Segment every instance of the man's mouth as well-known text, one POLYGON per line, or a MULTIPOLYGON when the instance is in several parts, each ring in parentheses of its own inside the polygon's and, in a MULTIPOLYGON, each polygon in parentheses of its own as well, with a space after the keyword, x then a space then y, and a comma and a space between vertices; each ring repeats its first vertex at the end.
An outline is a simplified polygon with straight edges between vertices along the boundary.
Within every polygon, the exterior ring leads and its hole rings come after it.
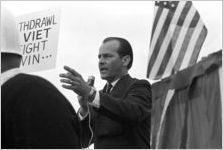
POLYGON ((100 69, 101 74, 102 73, 104 73, 108 71, 108 68, 102 67, 100 69))

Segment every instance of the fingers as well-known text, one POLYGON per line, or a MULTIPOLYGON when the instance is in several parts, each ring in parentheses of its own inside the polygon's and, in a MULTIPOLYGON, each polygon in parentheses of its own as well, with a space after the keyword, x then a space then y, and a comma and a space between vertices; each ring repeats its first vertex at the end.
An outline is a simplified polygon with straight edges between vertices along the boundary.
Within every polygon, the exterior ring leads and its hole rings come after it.
POLYGON ((67 71, 69 71, 65 74, 66 73, 60 74, 60 78, 61 77, 67 78, 71 80, 76 80, 81 81, 84 79, 82 77, 78 72, 71 68, 67 66, 64 66, 64 69, 67 71))
POLYGON ((61 77, 66 78, 71 78, 73 75, 70 73, 62 73, 58 75, 61 77))
POLYGON ((61 79, 59 80, 63 83, 72 84, 72 81, 67 79, 61 79))
POLYGON ((66 89, 74 91, 76 94, 79 94, 79 92, 74 85, 72 85, 62 84, 62 87, 66 89))
POLYGON ((68 85, 62 84, 62 87, 66 89, 73 90, 73 86, 72 85, 68 85))
POLYGON ((63 78, 67 79, 78 82, 80 81, 80 78, 75 76, 69 72, 65 74, 65 73, 60 74, 59 76, 63 78))
POLYGON ((64 69, 69 72, 71 73, 75 76, 79 76, 80 78, 81 75, 73 69, 67 66, 64 66, 64 69))
POLYGON ((60 79, 61 82, 64 83, 72 85, 78 85, 80 83, 78 82, 67 79, 60 79))
POLYGON ((64 77, 61 79, 60 80, 61 83, 66 83, 61 85, 63 86, 62 87, 66 89, 73 90, 74 91, 75 90, 75 86, 76 86, 80 84, 77 80, 78 79, 74 79, 75 77, 70 76, 72 75, 66 74, 60 74, 60 77, 64 77))
POLYGON ((62 73, 58 75, 62 78, 59 80, 63 83, 62 86, 63 88, 67 89, 72 90, 77 94, 82 96, 86 96, 90 91, 89 90, 90 87, 88 85, 83 79, 81 75, 73 69, 67 66, 64 66, 64 69, 69 72, 65 73, 62 73))

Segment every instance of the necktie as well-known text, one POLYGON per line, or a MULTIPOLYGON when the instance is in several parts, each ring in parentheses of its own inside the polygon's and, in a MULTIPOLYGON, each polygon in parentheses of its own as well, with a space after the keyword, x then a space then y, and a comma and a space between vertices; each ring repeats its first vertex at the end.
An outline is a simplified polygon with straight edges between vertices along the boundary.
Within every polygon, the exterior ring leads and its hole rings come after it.
POLYGON ((109 82, 106 86, 106 93, 110 93, 112 86, 111 82, 110 84, 109 82))

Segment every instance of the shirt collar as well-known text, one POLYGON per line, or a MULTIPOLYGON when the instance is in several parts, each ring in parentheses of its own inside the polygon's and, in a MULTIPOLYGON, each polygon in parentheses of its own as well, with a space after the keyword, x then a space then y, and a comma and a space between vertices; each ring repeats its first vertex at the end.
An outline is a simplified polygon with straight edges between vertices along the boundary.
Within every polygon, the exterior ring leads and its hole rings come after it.
POLYGON ((18 68, 13 68, 15 69, 11 69, 6 71, 2 73, 0 78, 1 82, 1 86, 10 79, 17 75, 17 74, 21 73, 20 69, 18 68))
MULTIPOLYGON (((116 81, 111 82, 112 88, 113 90, 113 88, 122 77, 115 80, 116 81)), ((107 81, 107 86, 109 84, 107 81)), ((125 75, 124 76, 128 75, 128 73, 125 75)))
MULTIPOLYGON (((111 83, 111 84, 113 88, 120 79, 119 77, 118 79, 112 82, 111 83)), ((108 84, 108 83, 107 82, 107 84, 108 84)))

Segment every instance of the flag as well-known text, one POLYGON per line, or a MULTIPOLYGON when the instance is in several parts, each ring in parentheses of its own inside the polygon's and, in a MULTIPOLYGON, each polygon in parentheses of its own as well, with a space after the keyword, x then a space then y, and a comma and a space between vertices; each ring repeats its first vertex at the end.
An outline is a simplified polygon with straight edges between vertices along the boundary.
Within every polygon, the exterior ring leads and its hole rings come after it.
POLYGON ((147 78, 152 79, 158 79, 162 78, 167 77, 176 72, 196 63, 199 53, 207 34, 207 29, 204 24, 198 12, 193 5, 191 1, 155 1, 155 15, 153 23, 150 45, 149 56, 148 61, 149 59, 147 70, 147 78))

